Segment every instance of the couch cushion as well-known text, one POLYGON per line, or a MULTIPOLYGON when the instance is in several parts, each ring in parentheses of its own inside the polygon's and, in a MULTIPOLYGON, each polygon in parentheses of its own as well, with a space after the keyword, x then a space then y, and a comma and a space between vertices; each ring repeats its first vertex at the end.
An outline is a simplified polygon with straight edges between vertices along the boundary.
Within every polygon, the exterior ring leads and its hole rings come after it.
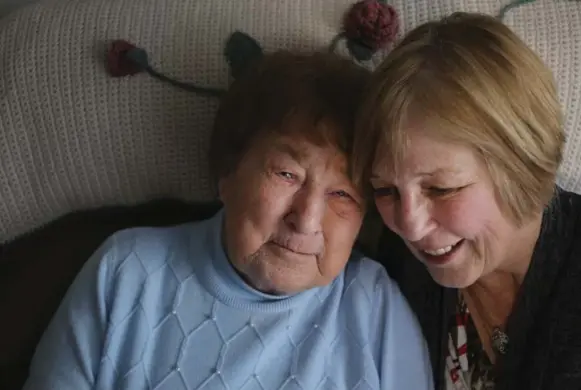
MULTIPOLYGON (((267 51, 281 48, 307 50, 325 49, 341 28, 342 15, 354 1, 348 0, 300 0, 288 1, 254 0, 237 1, 165 0, 48 0, 15 12, 0 20, 0 232, 1 243, 72 211, 114 204, 134 204, 164 195, 185 200, 207 200, 214 196, 207 173, 206 152, 211 121, 217 104, 216 99, 196 96, 142 74, 124 78, 111 78, 105 71, 104 60, 106 45, 114 39, 126 39, 146 49, 153 65, 172 77, 206 86, 228 87, 228 68, 222 54, 224 42, 233 31, 240 30, 254 36, 267 51)), ((567 118, 568 143, 559 182, 566 188, 581 192, 581 3, 569 1, 537 1, 509 11, 505 19, 547 62, 555 72, 567 118)), ((400 14, 402 34, 422 22, 459 10, 496 14, 508 2, 495 0, 396 0, 390 2, 400 14)))

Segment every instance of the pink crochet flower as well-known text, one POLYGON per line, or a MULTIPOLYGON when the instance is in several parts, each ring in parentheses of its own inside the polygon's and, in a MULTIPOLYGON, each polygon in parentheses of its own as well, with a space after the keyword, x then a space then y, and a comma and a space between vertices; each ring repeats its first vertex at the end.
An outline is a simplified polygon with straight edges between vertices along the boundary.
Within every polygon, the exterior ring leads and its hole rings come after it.
POLYGON ((139 73, 142 69, 136 64, 126 57, 127 52, 136 48, 136 46, 124 40, 117 40, 112 42, 112 43, 107 54, 107 71, 114 77, 120 77, 139 73))
POLYGON ((345 35, 349 40, 353 40, 373 50, 374 51, 385 47, 390 43, 394 41, 398 32, 399 26, 398 16, 396 11, 392 6, 377 0, 362 0, 353 5, 349 12, 345 15, 344 22, 344 27, 345 35))

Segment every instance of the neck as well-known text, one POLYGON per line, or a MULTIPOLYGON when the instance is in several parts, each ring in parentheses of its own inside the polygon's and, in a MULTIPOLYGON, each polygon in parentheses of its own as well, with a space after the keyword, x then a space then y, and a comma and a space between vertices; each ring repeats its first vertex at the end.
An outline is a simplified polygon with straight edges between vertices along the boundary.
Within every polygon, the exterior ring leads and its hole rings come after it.
POLYGON ((498 272, 510 274, 519 285, 523 282, 529 268, 537 241, 541 230, 542 220, 542 212, 526 222, 526 224, 519 228, 513 241, 519 245, 514 245, 514 249, 507 254, 507 260, 503 262, 503 266, 499 267, 498 272))
POLYGON ((513 241, 520 243, 506 256, 511 261, 505 261, 501 267, 477 280, 473 285, 461 290, 471 311, 474 312, 480 333, 489 333, 494 326, 502 327, 511 312, 518 293, 530 266, 533 254, 541 229, 542 215, 538 215, 520 228, 513 241))

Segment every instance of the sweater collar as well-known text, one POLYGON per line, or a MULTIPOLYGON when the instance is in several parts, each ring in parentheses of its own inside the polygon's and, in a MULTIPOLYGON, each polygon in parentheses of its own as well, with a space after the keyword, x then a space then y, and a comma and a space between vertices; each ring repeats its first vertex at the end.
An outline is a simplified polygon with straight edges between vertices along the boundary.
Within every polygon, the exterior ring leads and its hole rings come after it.
POLYGON ((208 237, 205 242, 209 256, 205 260, 202 269, 201 281, 212 294, 223 303, 233 307, 256 311, 269 311, 276 312, 290 309, 296 305, 306 302, 315 296, 327 295, 334 283, 328 286, 320 288, 314 288, 292 295, 272 295, 261 292, 248 285, 235 270, 227 256, 222 238, 224 222, 224 209, 222 208, 209 221, 208 237))

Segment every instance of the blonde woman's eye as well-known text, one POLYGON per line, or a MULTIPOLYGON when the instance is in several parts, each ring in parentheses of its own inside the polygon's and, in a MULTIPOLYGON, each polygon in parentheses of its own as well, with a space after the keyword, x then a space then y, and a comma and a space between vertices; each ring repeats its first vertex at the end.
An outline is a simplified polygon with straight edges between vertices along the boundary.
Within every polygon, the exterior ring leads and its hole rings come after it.
POLYGON ((382 197, 386 197, 395 195, 397 191, 394 187, 379 187, 377 188, 373 188, 373 195, 378 198, 382 197))
POLYGON ((429 190, 433 195, 440 196, 447 195, 455 193, 458 189, 459 188, 450 188, 434 187, 430 187, 429 190))

